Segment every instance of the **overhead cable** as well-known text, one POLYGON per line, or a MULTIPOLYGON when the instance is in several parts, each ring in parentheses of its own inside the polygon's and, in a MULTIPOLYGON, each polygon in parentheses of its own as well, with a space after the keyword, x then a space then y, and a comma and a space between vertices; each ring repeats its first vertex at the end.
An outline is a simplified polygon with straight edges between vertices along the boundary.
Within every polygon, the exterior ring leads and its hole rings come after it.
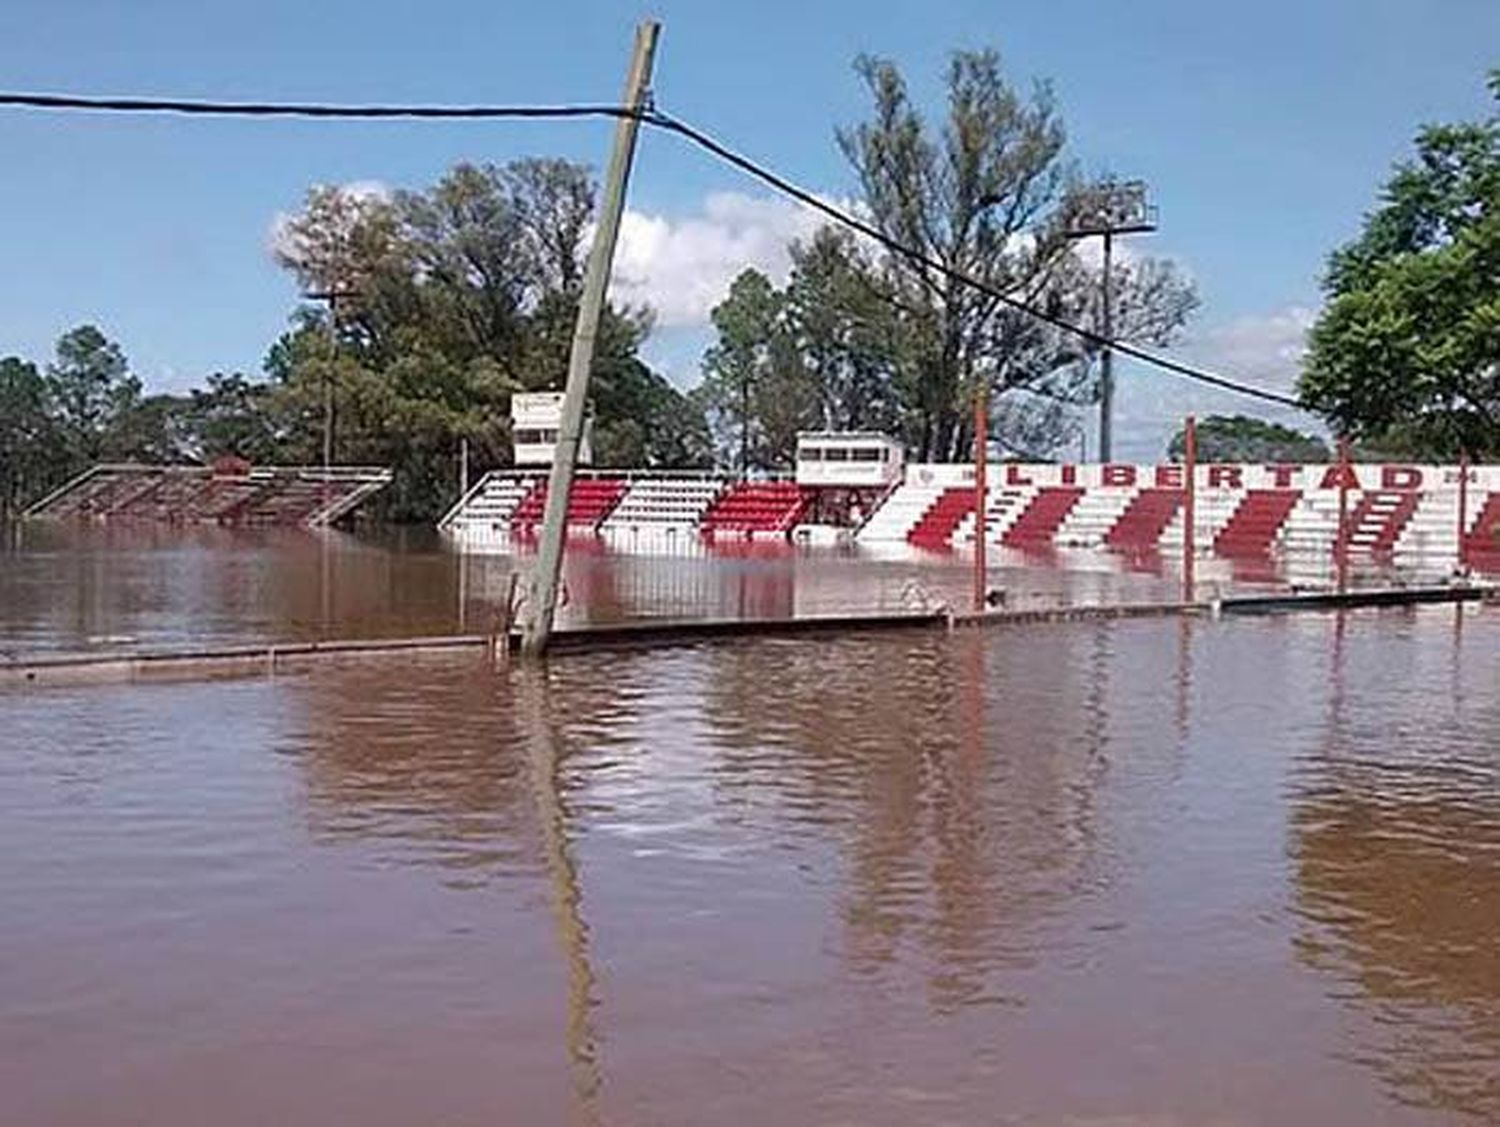
POLYGON ((592 104, 532 105, 475 105, 467 106, 293 103, 248 102, 122 97, 102 97, 29 93, 0 93, 0 106, 53 110, 170 114, 199 116, 292 117, 335 119, 543 119, 596 117, 619 118, 642 116, 636 110, 623 106, 592 104))
POLYGON ((601 118, 638 118, 644 123, 679 136, 762 183, 878 243, 894 255, 984 293, 1004 305, 1100 347, 1107 347, 1155 368, 1206 385, 1280 405, 1306 410, 1296 398, 1236 380, 1111 337, 1036 307, 893 238, 871 224, 830 203, 685 122, 657 110, 598 104, 522 105, 400 105, 247 102, 0 92, 0 106, 49 110, 173 114, 195 116, 290 117, 329 119, 389 119, 464 120, 601 118))
POLYGON ((1292 397, 1235 380, 1116 339, 1037 308, 889 236, 871 224, 830 203, 691 126, 655 110, 642 117, 646 123, 677 134, 761 182, 882 245, 893 254, 973 288, 1018 311, 1096 345, 1113 350, 1170 373, 1208 385, 1277 404, 1305 410, 1302 404, 1292 397))

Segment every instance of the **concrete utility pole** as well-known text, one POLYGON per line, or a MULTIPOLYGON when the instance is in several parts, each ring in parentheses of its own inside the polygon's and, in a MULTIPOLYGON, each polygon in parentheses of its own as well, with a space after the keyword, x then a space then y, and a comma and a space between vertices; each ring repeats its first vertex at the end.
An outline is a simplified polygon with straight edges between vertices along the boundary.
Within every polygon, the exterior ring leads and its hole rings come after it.
MULTIPOLYGON (((614 254, 639 125, 637 117, 620 118, 605 182, 599 225, 593 241, 572 342, 565 395, 549 479, 541 542, 527 602, 527 615, 523 628, 522 653, 534 657, 545 652, 552 630, 563 556, 568 499, 576 468, 596 338, 614 254)), ((643 112, 648 106, 650 78, 660 23, 646 20, 638 26, 622 105, 643 112)))

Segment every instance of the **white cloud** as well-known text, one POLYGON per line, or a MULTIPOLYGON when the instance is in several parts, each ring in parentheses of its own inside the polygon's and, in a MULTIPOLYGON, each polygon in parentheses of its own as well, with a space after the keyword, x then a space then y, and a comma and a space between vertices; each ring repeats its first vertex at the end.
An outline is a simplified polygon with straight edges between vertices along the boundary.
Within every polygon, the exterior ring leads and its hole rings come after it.
MULTIPOLYGON (((1126 460, 1152 461, 1162 456, 1168 442, 1187 414, 1247 414, 1319 434, 1323 429, 1316 418, 1296 409, 1200 384, 1128 361, 1118 369, 1117 386, 1116 456, 1126 460)), ((1265 313, 1245 316, 1195 332, 1170 353, 1176 357, 1230 379, 1283 395, 1294 396, 1308 333, 1317 312, 1298 304, 1265 313)))
POLYGON ((1198 334, 1184 345, 1184 352, 1202 364, 1230 376, 1269 390, 1290 394, 1294 392, 1306 346, 1306 337, 1317 316, 1316 310, 1294 305, 1265 314, 1241 317, 1198 334))
POLYGON ((759 269, 781 285, 790 269, 789 242, 810 237, 826 220, 810 209, 787 201, 732 192, 708 194, 698 213, 676 218, 630 210, 623 216, 610 294, 617 301, 649 304, 656 312, 659 325, 666 327, 706 325, 711 309, 723 299, 733 279, 748 266, 759 269))

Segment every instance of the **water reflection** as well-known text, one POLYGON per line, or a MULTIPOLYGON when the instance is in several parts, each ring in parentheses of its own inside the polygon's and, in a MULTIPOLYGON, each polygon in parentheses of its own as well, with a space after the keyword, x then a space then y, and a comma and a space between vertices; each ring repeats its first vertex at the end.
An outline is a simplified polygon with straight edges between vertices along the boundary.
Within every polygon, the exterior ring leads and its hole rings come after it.
MULTIPOLYGON (((1500 705, 1492 693, 1497 670, 1493 652, 1471 651, 1465 646, 1464 621, 1473 611, 1448 610, 1450 659, 1436 683, 1427 683, 1435 672, 1404 662, 1392 665, 1374 650, 1390 643, 1338 616, 1330 628, 1328 719, 1321 752, 1300 766, 1292 825, 1298 908, 1306 925, 1296 944, 1303 960, 1343 983, 1338 995, 1367 1020, 1352 1056, 1379 1074, 1404 1104, 1467 1115, 1482 1123, 1500 1121, 1500 967, 1495 938, 1500 912, 1500 705)), ((1441 618, 1425 616, 1421 626, 1440 637, 1441 618)))
MULTIPOLYGON (((464 555, 427 529, 324 531, 98 524, 13 526, 0 551, 0 650, 76 649, 432 634, 487 629, 505 603, 511 578, 532 566, 531 555, 464 555)), ((561 626, 669 617, 759 618, 910 609, 914 583, 933 602, 965 606, 972 583, 965 558, 902 551, 888 559, 864 551, 800 548, 784 543, 681 544, 672 554, 641 555, 618 552, 595 538, 572 541, 565 559, 561 626)), ((1012 606, 1172 598, 1176 584, 1159 574, 1118 571, 1119 561, 1093 553, 1052 553, 1040 556, 1001 552, 994 562, 991 583, 1006 590, 1012 606)))
POLYGON ((598 1123, 602 1082, 599 1035, 595 1027, 594 1012, 599 1003, 597 982, 589 947, 589 929, 584 919, 582 881, 571 838, 577 831, 566 800, 562 767, 567 751, 566 736, 557 718, 564 713, 563 702, 552 693, 546 672, 530 668, 517 673, 518 686, 515 700, 524 718, 530 784, 551 889, 557 939, 567 971, 566 1044, 573 1096, 572 1121, 588 1124, 598 1123))
POLYGON ((1108 630, 1083 629, 1029 637, 1017 646, 975 631, 948 638, 725 648, 708 654, 703 719, 718 749, 711 773, 723 803, 746 806, 796 832, 820 830, 840 843, 849 871, 842 899, 846 958, 858 973, 877 976, 900 972, 913 946, 922 953, 929 998, 940 1010, 1004 997, 996 976, 1007 968, 1026 967, 1035 961, 1036 926, 1086 882, 1095 836, 1095 795, 1109 720, 1098 672, 1109 655, 1108 630), (1040 697, 1086 698, 1086 708, 1037 707, 1040 697))
POLYGON ((478 668, 454 668, 448 662, 415 662, 401 668, 378 662, 346 668, 336 676, 299 678, 298 730, 284 741, 297 757, 305 778, 307 818, 318 838, 336 843, 344 839, 375 840, 387 846, 375 856, 389 863, 427 862, 443 866, 450 887, 476 887, 514 875, 536 875, 541 869, 521 715, 511 705, 509 683, 478 668))
MULTIPOLYGON (((1216 1122, 1418 1123, 1499 1117, 1500 965, 1491 933, 1500 914, 1499 620, 1444 611, 1258 621, 1147 621, 735 644, 562 659, 543 669, 488 669, 470 658, 371 662, 258 680, 0 694, 0 790, 0 884, 27 906, 0 929, 0 1091, 25 1090, 19 1122, 107 1123, 128 1107, 153 1122, 738 1122, 762 1113, 833 1122, 1216 1122), (238 1097, 205 1116, 201 1093, 230 1087, 238 1097)), ((631 601, 628 569, 597 596, 631 601)))

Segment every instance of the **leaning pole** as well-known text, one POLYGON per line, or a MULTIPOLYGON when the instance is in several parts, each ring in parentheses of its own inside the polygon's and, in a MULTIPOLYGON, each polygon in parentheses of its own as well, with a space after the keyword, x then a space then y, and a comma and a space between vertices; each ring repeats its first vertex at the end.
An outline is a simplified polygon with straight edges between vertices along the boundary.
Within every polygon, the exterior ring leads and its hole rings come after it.
MULTIPOLYGON (((620 117, 605 183, 600 219, 590 253, 571 348, 565 395, 549 479, 540 546, 526 604, 522 638, 522 654, 535 657, 545 653, 552 631, 562 563, 568 499, 574 475, 582 435, 595 343, 618 235, 639 126, 639 116, 620 117)), ((645 20, 638 27, 622 105, 638 114, 647 109, 651 71, 660 23, 645 20)))

